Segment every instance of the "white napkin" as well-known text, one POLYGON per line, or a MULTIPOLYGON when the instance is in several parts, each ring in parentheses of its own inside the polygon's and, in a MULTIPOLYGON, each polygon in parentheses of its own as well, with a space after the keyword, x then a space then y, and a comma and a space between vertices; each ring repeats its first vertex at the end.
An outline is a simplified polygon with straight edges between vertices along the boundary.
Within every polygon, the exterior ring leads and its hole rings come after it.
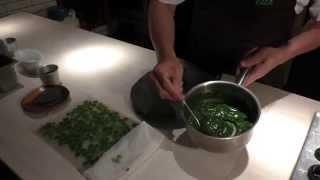
POLYGON ((132 173, 146 161, 150 158, 152 154, 156 151, 164 139, 164 135, 146 123, 142 122, 125 136, 100 158, 95 165, 94 165, 83 173, 88 179, 93 180, 109 180, 124 179, 132 173), (118 158, 119 162, 114 162, 114 160, 117 156, 121 156, 118 158))

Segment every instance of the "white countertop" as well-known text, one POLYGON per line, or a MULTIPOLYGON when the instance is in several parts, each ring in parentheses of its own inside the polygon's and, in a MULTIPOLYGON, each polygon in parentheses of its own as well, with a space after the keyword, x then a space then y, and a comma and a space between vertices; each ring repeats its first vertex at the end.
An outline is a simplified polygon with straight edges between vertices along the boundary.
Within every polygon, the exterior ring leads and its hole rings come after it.
MULTIPOLYGON (((224 155, 210 153, 200 150, 187 147, 183 145, 185 134, 181 135, 175 144, 168 140, 145 165, 132 175, 130 179, 145 180, 154 179, 180 180, 197 179, 203 180, 216 179, 267 179, 289 179, 306 136, 314 112, 320 110, 320 103, 309 99, 260 84, 256 84, 249 88, 258 96, 263 107, 262 116, 254 132, 253 137, 245 150, 224 155)), ((99 35, 64 25, 29 14, 21 13, 0 19, 0 38, 11 37, 17 38, 19 48, 35 48, 40 50, 44 56, 43 64, 53 63, 59 65, 59 71, 63 84, 70 89, 73 98, 85 93, 98 99, 130 118, 138 119, 132 110, 129 96, 131 86, 145 73, 152 69, 156 62, 155 52, 149 50, 99 35)), ((55 114, 51 113, 47 116, 38 118, 30 117, 23 112, 19 104, 22 97, 32 89, 40 85, 40 80, 19 75, 19 81, 24 87, 15 91, 0 99, 0 158, 5 162, 24 179, 40 180, 69 179, 67 180, 84 179, 73 166, 34 134, 34 131, 55 114)), ((180 133, 184 130, 178 130, 174 133, 180 133)))

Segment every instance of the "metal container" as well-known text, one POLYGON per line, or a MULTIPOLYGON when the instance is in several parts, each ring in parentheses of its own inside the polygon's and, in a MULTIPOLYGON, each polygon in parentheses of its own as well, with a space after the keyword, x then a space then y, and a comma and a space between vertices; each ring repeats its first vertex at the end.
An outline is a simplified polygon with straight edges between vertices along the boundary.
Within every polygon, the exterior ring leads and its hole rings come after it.
POLYGON ((197 97, 210 94, 214 94, 214 98, 221 99, 225 103, 239 109, 243 112, 247 114, 249 121, 253 123, 253 126, 248 130, 239 135, 230 137, 217 137, 209 136, 199 131, 190 125, 187 120, 188 120, 189 115, 185 109, 183 112, 184 119, 187 125, 186 126, 187 132, 191 139, 194 144, 200 148, 213 152, 220 152, 220 153, 232 151, 239 149, 244 148, 249 141, 252 135, 253 129, 257 123, 259 119, 261 111, 260 103, 255 95, 251 91, 244 87, 242 85, 244 79, 249 70, 246 70, 243 74, 238 83, 229 82, 225 81, 211 81, 200 84, 193 88, 187 92, 185 100, 190 104, 194 101, 197 97))
POLYGON ((58 66, 53 64, 49 64, 49 65, 44 66, 39 69, 39 75, 41 80, 44 85, 60 85, 61 83, 58 72, 58 66))
POLYGON ((10 38, 6 38, 5 40, 8 52, 9 57, 14 57, 14 54, 17 49, 17 42, 16 38, 8 37, 10 38))
POLYGON ((12 59, 2 55, 0 55, 0 93, 4 93, 16 88, 18 84, 18 82, 16 74, 14 67, 15 62, 12 59))

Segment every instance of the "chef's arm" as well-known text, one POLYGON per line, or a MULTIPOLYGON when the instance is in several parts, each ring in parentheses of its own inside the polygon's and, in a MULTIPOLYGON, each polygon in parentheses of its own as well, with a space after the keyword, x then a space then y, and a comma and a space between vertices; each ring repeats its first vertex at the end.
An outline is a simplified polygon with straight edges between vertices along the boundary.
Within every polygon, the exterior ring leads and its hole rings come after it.
POLYGON ((298 55, 308 52, 317 48, 320 47, 320 22, 310 21, 306 24, 306 25, 303 32, 297 35, 290 40, 288 45, 286 49, 287 49, 288 59, 290 59, 298 55))
POLYGON ((273 47, 264 47, 254 54, 246 58, 241 61, 241 66, 244 67, 252 67, 252 68, 245 81, 245 85, 249 85, 258 79, 264 76, 276 67, 301 54, 305 53, 320 47, 320 22, 311 21, 306 24, 304 31, 290 39, 287 45, 275 48, 273 47))
POLYGON ((149 31, 152 42, 158 56, 158 60, 160 61, 163 59, 169 59, 173 57, 175 58, 174 44, 175 34, 175 27, 174 18, 176 5, 167 4, 163 3, 158 0, 150 0, 149 9, 149 31))
POLYGON ((150 0, 149 11, 149 28, 150 36, 157 54, 158 58, 158 63, 150 74, 151 79, 152 79, 158 88, 160 97, 173 101, 179 101, 183 99, 183 86, 182 88, 183 67, 180 61, 176 56, 174 48, 175 30, 175 24, 174 20, 175 10, 175 5, 172 5, 159 2, 159 0, 150 0))

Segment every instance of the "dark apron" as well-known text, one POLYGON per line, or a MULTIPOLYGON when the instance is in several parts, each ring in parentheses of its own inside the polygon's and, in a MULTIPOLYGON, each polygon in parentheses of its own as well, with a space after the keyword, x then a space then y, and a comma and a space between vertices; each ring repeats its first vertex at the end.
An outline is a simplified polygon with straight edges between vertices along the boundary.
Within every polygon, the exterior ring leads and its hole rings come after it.
MULTIPOLYGON (((251 49, 255 47, 270 46, 278 46, 287 42, 290 36, 295 14, 294 10, 295 0, 273 0, 273 5, 262 6, 258 6, 254 0, 195 0, 193 8, 191 30, 188 53, 184 55, 185 59, 201 68, 201 70, 187 63, 184 67, 184 90, 187 91, 192 87, 202 82, 217 79, 222 72, 232 73, 243 56, 251 49)), ((169 101, 163 100, 160 98, 154 84, 146 73, 132 88, 131 97, 133 108, 140 117, 154 126, 162 128, 178 128, 184 125, 169 101)), ((264 3, 270 0, 257 0, 264 3)))
POLYGON ((295 17, 294 7, 297 0, 208 0, 195 0, 193 7, 193 15, 189 45, 189 52, 188 56, 190 61, 211 73, 223 73, 221 72, 233 73, 238 63, 249 50, 256 47, 271 46, 278 46, 287 42, 290 37, 295 17), (212 64, 209 68, 207 64, 212 64))

